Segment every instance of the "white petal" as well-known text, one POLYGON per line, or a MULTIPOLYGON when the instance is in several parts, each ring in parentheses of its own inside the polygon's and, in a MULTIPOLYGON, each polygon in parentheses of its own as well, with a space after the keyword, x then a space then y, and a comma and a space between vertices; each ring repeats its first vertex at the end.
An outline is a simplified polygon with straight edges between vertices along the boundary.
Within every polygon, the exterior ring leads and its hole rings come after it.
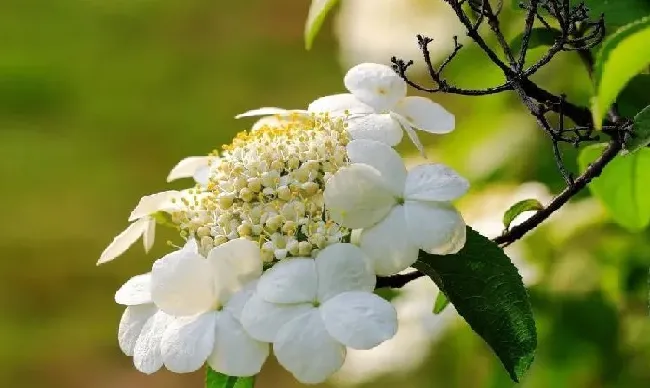
POLYGON ((409 171, 406 181, 406 185, 404 195, 406 200, 437 201, 449 201, 457 198, 466 193, 469 187, 469 182, 447 166, 440 164, 423 164, 417 166, 409 171))
POLYGON ((215 370, 221 373, 231 376, 250 376, 255 375, 260 372, 261 368, 269 354, 269 344, 255 340, 246 333, 240 323, 229 312, 225 311, 219 315, 219 319, 217 325, 215 347, 208 359, 208 364, 215 370))
POLYGON ((115 299, 116 303, 124 305, 136 305, 152 303, 151 292, 151 273, 147 273, 145 274, 137 275, 131 278, 123 285, 120 288, 115 295, 115 299))
POLYGON ((466 227, 458 225, 460 226, 456 229, 453 235, 449 241, 445 244, 437 247, 432 253, 440 255, 450 254, 454 254, 460 251, 464 247, 466 240, 466 227))
POLYGON ((167 326, 161 339, 160 349, 164 364, 170 371, 177 373, 186 373, 193 372, 201 368, 215 347, 215 333, 216 329, 218 312, 211 311, 197 316, 177 318, 167 326))
POLYGON ((97 265, 105 263, 114 259, 123 253, 144 234, 148 227, 148 219, 141 219, 131 224, 122 232, 113 239, 113 240, 102 253, 97 263, 97 265))
POLYGON ((322 303, 338 294, 349 291, 373 291, 376 283, 376 278, 368 260, 361 249, 353 244, 345 243, 338 243, 329 246, 321 251, 316 258, 316 270, 318 274, 318 301, 322 303))
POLYGON ((389 67, 384 65, 371 63, 364 63, 354 67, 348 71, 344 79, 344 84, 349 91, 362 102, 369 105, 379 111, 385 111, 390 110, 401 99, 406 95, 407 86, 404 80, 389 67))
POLYGON ((369 140, 353 140, 348 144, 346 148, 349 158, 352 163, 361 163, 369 165, 379 171, 383 179, 390 187, 394 195, 401 197, 403 194, 407 173, 404 163, 398 153, 392 148, 380 142, 369 140))
POLYGON ((262 108, 250 110, 234 117, 237 119, 246 117, 265 116, 271 115, 288 116, 294 114, 306 114, 306 111, 302 110, 287 110, 282 108, 272 107, 262 107, 262 108))
POLYGON ((316 265, 314 260, 309 258, 290 258, 282 261, 276 264, 270 269, 265 272, 260 279, 257 286, 257 293, 265 300, 272 303, 299 303, 312 302, 316 299, 318 279, 316 273, 316 265))
POLYGON ((142 197, 138 204, 129 217, 129 221, 133 221, 140 218, 151 215, 152 214, 164 210, 169 207, 173 198, 177 198, 181 193, 178 191, 171 190, 142 197))
POLYGON ((321 315, 328 333, 338 341, 351 348, 365 350, 370 349, 393 337, 397 330, 397 313, 390 303, 378 296, 370 292, 362 292, 354 291, 340 294, 320 306, 321 315))
POLYGON ((409 236, 412 242, 425 252, 434 254, 453 253, 448 251, 450 246, 458 246, 459 234, 462 234, 461 229, 465 230, 465 223, 460 214, 454 207, 446 203, 438 202, 406 201, 404 205, 409 236))
POLYGON ((414 126, 419 129, 430 133, 441 134, 451 132, 455 127, 455 117, 440 105, 431 101, 427 98, 419 96, 410 96, 402 99, 396 104, 393 110, 397 113, 401 115, 414 126))
POLYGON ((147 321, 142 329, 141 333, 136 342, 133 353, 133 359, 136 369, 143 373, 150 374, 155 372, 162 367, 163 361, 160 349, 161 338, 166 328, 174 318, 159 310, 147 321))
POLYGON ((207 186, 209 182, 210 172, 211 167, 209 166, 202 166, 197 169, 192 176, 196 183, 203 186, 207 186))
POLYGON ((374 271, 377 275, 384 276, 393 275, 411 266, 417 260, 419 250, 418 246, 411 241, 407 227, 404 208, 403 206, 396 206, 386 218, 376 225, 363 231, 360 238, 360 247, 371 261, 373 263, 374 271))
POLYGON ((240 319, 243 326, 248 333, 255 339, 266 342, 273 342, 275 339, 279 330, 288 322, 295 318, 308 312, 314 308, 311 303, 295 304, 274 304, 266 301, 259 295, 253 294, 242 310, 240 319))
POLYGON ((322 97, 312 102, 308 107, 308 112, 319 113, 329 113, 333 115, 354 114, 367 114, 374 113, 373 108, 363 103, 351 94, 346 93, 344 94, 339 94, 322 97))
POLYGON ((142 329, 146 323, 158 310, 154 304, 146 304, 142 305, 127 306, 120 320, 118 332, 118 342, 121 350, 128 356, 133 356, 133 354, 136 342, 141 333, 142 329))
POLYGON ((389 114, 367 114, 359 116, 352 116, 347 119, 347 131, 353 139, 361 139, 374 140, 385 144, 389 146, 394 146, 400 143, 403 136, 403 132, 399 123, 389 114))
POLYGON ((298 381, 308 384, 316 384, 324 381, 341 367, 345 359, 346 353, 345 347, 333 339, 326 330, 318 308, 313 311, 296 318, 285 325, 280 331, 274 343, 274 352, 280 364, 294 375, 298 381))
POLYGON ((237 320, 241 320, 241 313, 248 300, 252 297, 255 292, 257 285, 257 281, 253 281, 248 284, 243 288, 231 296, 228 302, 223 309, 229 311, 237 320))
POLYGON ((402 116, 394 112, 390 112, 391 116, 399 123, 402 129, 406 132, 408 137, 418 150, 421 156, 426 159, 426 155, 423 144, 421 142, 417 134, 413 128, 411 123, 410 123, 402 116))
POLYGON ((147 226, 142 236, 143 237, 143 241, 145 252, 149 252, 153 245, 155 238, 155 234, 156 220, 150 217, 145 217, 147 218, 142 218, 147 220, 147 226))
POLYGON ((338 171, 327 181, 324 193, 324 201, 331 218, 340 225, 350 228, 359 228, 370 227, 384 218, 396 202, 396 198, 389 186, 385 182, 378 171, 372 167, 364 164, 353 164, 338 171))
POLYGON ((174 166, 167 177, 167 182, 182 178, 193 177, 195 173, 199 168, 208 166, 211 159, 214 159, 214 157, 206 156, 192 156, 183 159, 174 166))
POLYGON ((210 264, 213 275, 214 287, 219 301, 224 304, 232 294, 238 291, 246 284, 254 280, 259 278, 262 273, 262 260, 259 246, 255 243, 243 238, 229 241, 212 249, 208 255, 207 262, 210 264))
POLYGON ((213 278, 211 268, 208 262, 200 256, 187 250, 180 250, 171 253, 156 261, 152 269, 152 299, 161 310, 176 316, 188 316, 198 314, 208 310, 212 307, 216 300, 213 289, 213 278))

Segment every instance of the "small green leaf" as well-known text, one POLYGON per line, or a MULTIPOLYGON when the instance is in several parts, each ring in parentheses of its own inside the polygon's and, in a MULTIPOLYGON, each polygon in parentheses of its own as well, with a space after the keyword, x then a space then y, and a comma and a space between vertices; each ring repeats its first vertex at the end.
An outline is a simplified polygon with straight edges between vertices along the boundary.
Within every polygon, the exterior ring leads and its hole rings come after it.
POLYGON ((504 228, 508 229, 515 218, 521 214, 528 211, 533 211, 542 210, 543 206, 538 200, 534 199, 521 200, 523 201, 518 202, 512 206, 504 213, 503 220, 504 228))
POLYGON ((228 376, 221 373, 215 371, 207 365, 206 368, 206 388, 253 388, 254 386, 255 376, 247 377, 240 377, 228 376))
POLYGON ((650 62, 650 47, 647 43, 650 38, 650 16, 625 26, 619 30, 605 41, 597 57, 594 70, 595 95, 592 100, 592 112, 595 125, 599 128, 602 124, 602 120, 609 108, 626 85, 633 77, 641 72, 650 62))
POLYGON ((338 2, 338 0, 312 0, 309 11, 304 33, 305 45, 307 50, 311 49, 314 40, 321 28, 326 17, 329 12, 338 2))
POLYGON ((633 124, 633 131, 630 137, 625 141, 625 146, 628 151, 633 152, 640 150, 650 144, 650 106, 648 106, 635 116, 633 124))
MULTIPOLYGON (((561 31, 554 29, 549 29, 544 27, 532 28, 529 42, 528 49, 532 49, 543 46, 550 46, 554 44, 557 38, 561 37, 561 31)), ((524 34, 522 33, 513 39, 511 43, 511 47, 515 49, 517 53, 521 51, 521 47, 523 42, 523 38, 524 34)))
POLYGON ((437 295, 433 309, 433 313, 435 314, 439 314, 444 311, 445 308, 449 305, 449 301, 445 295, 442 291, 439 291, 438 295, 437 295))
POLYGON ((500 247, 485 237, 468 227, 466 244, 458 253, 449 255, 433 255, 420 252, 420 257, 413 266, 431 278, 477 334, 481 336, 494 351, 513 380, 518 382, 533 362, 537 341, 536 329, 528 296, 518 271, 500 247))
MULTIPOLYGON (((650 149, 644 148, 630 154, 618 156, 605 167, 600 177, 593 180, 589 185, 591 191, 606 207, 614 220, 621 225, 633 231, 642 230, 650 224, 650 179, 648 179, 650 170, 650 149)), ((596 144, 583 149, 579 156, 579 165, 582 172, 602 154, 605 144, 596 144)))

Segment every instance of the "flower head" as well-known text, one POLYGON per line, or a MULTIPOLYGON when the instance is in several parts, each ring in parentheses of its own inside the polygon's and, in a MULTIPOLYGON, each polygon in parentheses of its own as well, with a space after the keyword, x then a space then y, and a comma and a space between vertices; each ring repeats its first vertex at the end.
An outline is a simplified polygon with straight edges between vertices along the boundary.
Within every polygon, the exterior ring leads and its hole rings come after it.
POLYGON ((177 317, 162 332, 160 340, 160 354, 165 365, 169 370, 181 373, 198 370, 206 361, 215 370, 233 376, 248 376, 258 373, 268 354, 268 346, 252 338, 244 332, 239 321, 240 310, 249 294, 245 286, 259 277, 262 272, 262 263, 258 246, 253 242, 239 238, 212 249, 206 259, 199 254, 195 244, 190 243, 184 248, 169 254, 154 263, 151 276, 151 290, 152 300, 164 313, 177 317))
POLYGON ((329 181, 324 195, 326 206, 332 219, 341 225, 351 228, 363 228, 360 239, 360 246, 373 262, 376 273, 380 275, 392 275, 411 266, 417 259, 419 249, 432 253, 441 254, 454 253, 461 249, 465 241, 465 223, 450 201, 464 194, 469 187, 468 182, 446 166, 439 164, 423 164, 407 172, 399 155, 391 148, 379 142, 367 140, 354 140, 347 145, 348 156, 352 164, 338 171, 329 181))
POLYGON ((243 308, 241 322, 250 335, 260 340, 273 343, 274 352, 279 362, 300 381, 306 383, 320 383, 341 367, 345 359, 346 346, 357 349, 369 349, 392 337, 397 329, 396 313, 391 304, 372 293, 376 280, 362 251, 352 244, 339 243, 329 246, 320 252, 315 259, 305 258, 288 259, 277 264, 262 276, 253 295, 243 308))

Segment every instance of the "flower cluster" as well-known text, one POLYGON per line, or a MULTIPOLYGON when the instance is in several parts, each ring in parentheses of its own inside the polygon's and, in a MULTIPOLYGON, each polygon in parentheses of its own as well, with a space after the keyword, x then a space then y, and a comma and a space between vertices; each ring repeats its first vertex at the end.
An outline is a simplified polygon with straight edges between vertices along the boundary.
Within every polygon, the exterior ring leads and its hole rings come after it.
POLYGON ((469 183, 445 165, 426 163, 408 171, 393 146, 401 141, 403 130, 421 148, 414 128, 439 134, 453 130, 454 118, 440 106, 422 97, 406 97, 406 84, 388 67, 375 64, 360 64, 349 71, 343 80, 350 93, 319 98, 305 110, 262 108, 237 117, 263 116, 250 131, 239 133, 231 143, 205 157, 187 157, 172 170, 167 180, 191 177, 196 181, 192 188, 144 196, 128 220, 134 222, 111 243, 101 255, 100 264, 116 258, 142 236, 146 251, 152 246, 156 223, 177 228, 185 244, 155 262, 150 273, 132 277, 116 294, 115 302, 127 306, 119 326, 118 338, 122 351, 133 358, 136 369, 149 374, 163 367, 178 373, 195 371, 207 363, 212 369, 231 376, 257 375, 268 356, 271 345, 279 362, 303 383, 320 383, 342 366, 347 349, 370 349, 393 337, 397 330, 397 316, 391 304, 373 293, 377 275, 393 275, 413 265, 420 250, 440 254, 456 253, 465 242, 465 221, 449 202, 467 191, 469 183))

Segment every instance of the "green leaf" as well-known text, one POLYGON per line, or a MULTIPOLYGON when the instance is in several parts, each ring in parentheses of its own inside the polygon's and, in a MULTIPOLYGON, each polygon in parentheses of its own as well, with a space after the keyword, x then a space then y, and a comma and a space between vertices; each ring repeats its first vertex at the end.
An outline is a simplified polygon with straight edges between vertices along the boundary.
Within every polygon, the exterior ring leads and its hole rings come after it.
POLYGON ((326 17, 329 12, 338 2, 338 0, 312 0, 309 11, 304 33, 305 45, 307 50, 311 49, 314 40, 321 28, 326 17))
POLYGON ((247 377, 240 377, 228 376, 221 373, 215 371, 207 365, 206 368, 206 388, 253 388, 254 386, 255 376, 247 377))
POLYGON ((518 382, 533 362, 537 341, 536 329, 528 296, 518 271, 500 247, 485 237, 468 227, 466 244, 458 253, 450 255, 434 255, 420 252, 420 257, 413 266, 431 278, 477 334, 481 336, 494 351, 513 380, 518 382))
POLYGON ((504 214, 503 219, 503 223, 506 229, 508 229, 513 220, 519 215, 527 211, 533 211, 542 210, 543 206, 538 200, 534 199, 521 200, 523 201, 518 202, 509 208, 504 214))
POLYGON ((592 101, 592 111, 594 122, 599 129, 604 116, 609 108, 626 85, 633 77, 641 72, 650 62, 650 47, 647 43, 650 38, 650 16, 623 27, 605 41, 597 57, 594 70, 595 95, 592 101))
MULTIPOLYGON (((550 46, 554 44, 557 38, 561 37, 561 31, 554 29, 550 29, 543 27, 539 27, 531 29, 531 33, 528 48, 532 49, 543 46, 550 46)), ((513 39, 511 43, 511 47, 515 49, 517 53, 521 51, 521 47, 523 42, 523 38, 524 34, 522 33, 513 39)))
POLYGON ((646 74, 641 74, 634 77, 623 90, 619 95, 617 99, 617 103, 619 112, 623 117, 633 117, 650 104, 650 93, 647 92, 650 90, 650 75, 646 74))
POLYGON ((648 106, 635 116, 633 124, 633 131, 630 137, 626 139, 625 146, 628 151, 633 152, 640 150, 650 144, 650 106, 648 106))
POLYGON ((449 305, 449 301, 448 299, 442 291, 439 291, 433 308, 433 313, 435 314, 439 314, 444 311, 445 308, 449 305))
MULTIPOLYGON (((630 154, 618 156, 605 167, 600 177, 593 180, 589 185, 591 191, 606 207, 614 220, 621 225, 633 231, 642 230, 650 224, 650 179, 648 179, 650 168, 650 149, 645 148, 630 154)), ((579 165, 582 172, 602 154, 605 144, 596 144, 583 149, 579 156, 579 165)))
POLYGON ((605 22, 608 33, 634 21, 642 17, 650 14, 650 3, 646 0, 570 0, 573 7, 583 1, 589 9, 589 13, 592 20, 597 20, 603 13, 605 16, 605 22))

